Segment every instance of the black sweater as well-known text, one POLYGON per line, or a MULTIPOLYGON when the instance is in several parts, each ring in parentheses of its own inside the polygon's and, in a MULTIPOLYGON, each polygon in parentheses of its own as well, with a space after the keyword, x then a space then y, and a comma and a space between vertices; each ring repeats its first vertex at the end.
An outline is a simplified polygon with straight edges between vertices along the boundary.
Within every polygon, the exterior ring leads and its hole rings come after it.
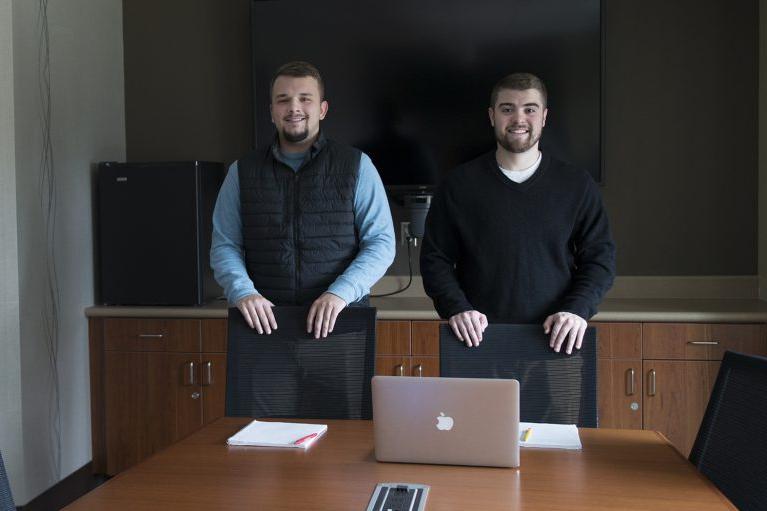
POLYGON ((550 314, 562 311, 572 312, 587 320, 595 314, 600 301, 612 284, 615 271, 615 248, 597 186, 586 172, 543 154, 539 168, 527 181, 517 184, 508 179, 498 168, 494 151, 460 166, 449 173, 436 193, 427 218, 420 262, 424 286, 441 317, 446 318, 466 310, 477 310, 485 314, 491 322, 522 323, 540 323, 550 314))

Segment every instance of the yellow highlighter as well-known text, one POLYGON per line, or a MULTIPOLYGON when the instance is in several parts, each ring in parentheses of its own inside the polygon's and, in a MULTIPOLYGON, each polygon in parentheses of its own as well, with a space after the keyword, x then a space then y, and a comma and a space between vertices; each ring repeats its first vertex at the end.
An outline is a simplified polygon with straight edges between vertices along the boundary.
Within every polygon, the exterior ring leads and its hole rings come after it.
POLYGON ((523 442, 527 442, 530 438, 533 430, 532 428, 528 428, 525 432, 522 439, 523 442))

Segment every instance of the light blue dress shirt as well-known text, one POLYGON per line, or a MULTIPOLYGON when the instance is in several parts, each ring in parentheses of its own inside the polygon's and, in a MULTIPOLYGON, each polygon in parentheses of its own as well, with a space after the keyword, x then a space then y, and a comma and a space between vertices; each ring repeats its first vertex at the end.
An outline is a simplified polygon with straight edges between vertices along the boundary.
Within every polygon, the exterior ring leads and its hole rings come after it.
MULTIPOLYGON (((328 291, 344 300, 348 304, 354 302, 369 294, 371 288, 384 274, 393 261, 395 254, 395 241, 392 219, 385 190, 377 170, 368 156, 362 152, 354 200, 354 223, 360 239, 360 250, 350 265, 329 287, 328 291)), ((216 280, 223 288, 229 303, 233 305, 246 296, 259 293, 247 273, 244 260, 242 226, 240 211, 240 192, 237 161, 230 166, 219 193, 213 215, 213 228, 210 258, 216 280)), ((284 153, 275 150, 275 156, 297 172, 307 153, 284 153)))

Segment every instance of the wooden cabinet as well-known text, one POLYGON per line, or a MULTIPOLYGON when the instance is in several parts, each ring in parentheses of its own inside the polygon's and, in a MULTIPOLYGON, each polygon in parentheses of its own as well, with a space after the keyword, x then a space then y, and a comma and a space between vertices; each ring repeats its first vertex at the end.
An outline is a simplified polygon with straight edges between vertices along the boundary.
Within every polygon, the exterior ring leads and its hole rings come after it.
POLYGON ((89 322, 93 453, 94 471, 114 475, 196 430, 215 419, 224 415, 226 355, 226 319, 91 318, 89 322))
POLYGON ((757 324, 707 324, 685 323, 645 323, 643 329, 643 347, 644 359, 721 360, 724 352, 728 350, 756 354, 765 354, 765 325, 757 324))
POLYGON ((175 379, 174 385, 175 401, 177 411, 176 415, 174 441, 182 439, 206 424, 225 414, 226 353, 184 353, 186 354, 172 354, 169 374, 175 379))
POLYGON ((402 321, 380 320, 376 322, 376 363, 375 374, 380 375, 403 376, 439 376, 439 321, 402 321))
POLYGON ((106 464, 96 471, 112 475, 142 460, 171 443, 174 438, 174 417, 173 404, 175 400, 171 381, 167 378, 170 362, 168 354, 161 352, 132 352, 110 351, 104 354, 103 376, 104 414, 103 432, 105 452, 101 455, 94 444, 94 461, 102 458, 106 464))
MULTIPOLYGON (((227 319, 94 318, 89 320, 94 471, 114 475, 223 415, 225 410, 226 356, 227 319)), ((594 322, 598 336, 599 427, 659 430, 685 455, 689 453, 708 401, 723 353, 727 349, 767 356, 767 328, 761 324, 643 323, 616 323, 594 322)), ((375 374, 401 376, 439 376, 439 321, 379 320, 377 326, 375 374)))
POLYGON ((414 376, 423 377, 440 376, 439 356, 413 356, 411 359, 411 375, 414 376))
POLYGON ((643 393, 644 405, 643 428, 662 431, 684 456, 688 456, 695 439, 713 387, 724 351, 729 350, 761 355, 767 354, 767 340, 765 325, 758 324, 644 323, 642 339, 644 388, 643 393))
POLYGON ((226 353, 203 353, 200 358, 200 385, 202 397, 202 423, 207 424, 224 415, 225 411, 226 383, 226 353))
POLYGON ((396 376, 411 376, 410 357, 408 356, 384 355, 386 356, 376 356, 375 375, 396 376))
POLYGON ((598 346, 597 374, 598 382, 598 414, 600 427, 615 428, 642 429, 642 325, 638 323, 592 323, 597 330, 598 346))
POLYGON ((439 327, 442 322, 438 321, 412 321, 411 325, 412 339, 412 355, 419 356, 439 356, 439 327))
POLYGON ((623 360, 597 359, 598 381, 598 406, 599 426, 605 428, 634 429, 642 429, 642 360, 623 360))
POLYGON ((643 365, 645 380, 644 428, 661 431, 684 456, 688 456, 695 439, 715 381, 719 367, 719 361, 644 360, 643 365))
POLYGON ((724 351, 731 350, 754 354, 767 355, 767 330, 764 324, 649 323, 594 323, 598 333, 599 427, 652 429, 662 432, 684 456, 688 456, 695 439, 713 387, 724 351))

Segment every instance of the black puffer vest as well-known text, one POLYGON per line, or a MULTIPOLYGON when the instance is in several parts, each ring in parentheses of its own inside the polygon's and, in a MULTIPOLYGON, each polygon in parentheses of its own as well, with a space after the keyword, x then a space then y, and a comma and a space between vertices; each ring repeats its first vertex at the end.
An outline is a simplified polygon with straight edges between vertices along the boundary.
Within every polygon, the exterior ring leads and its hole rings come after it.
POLYGON ((358 150, 326 139, 322 135, 312 147, 309 158, 297 172, 275 158, 274 151, 275 145, 258 149, 238 162, 242 226, 246 268, 258 292, 277 305, 302 305, 310 303, 328 289, 329 285, 349 266, 359 250, 359 237, 354 224, 354 200, 361 154, 358 150))

